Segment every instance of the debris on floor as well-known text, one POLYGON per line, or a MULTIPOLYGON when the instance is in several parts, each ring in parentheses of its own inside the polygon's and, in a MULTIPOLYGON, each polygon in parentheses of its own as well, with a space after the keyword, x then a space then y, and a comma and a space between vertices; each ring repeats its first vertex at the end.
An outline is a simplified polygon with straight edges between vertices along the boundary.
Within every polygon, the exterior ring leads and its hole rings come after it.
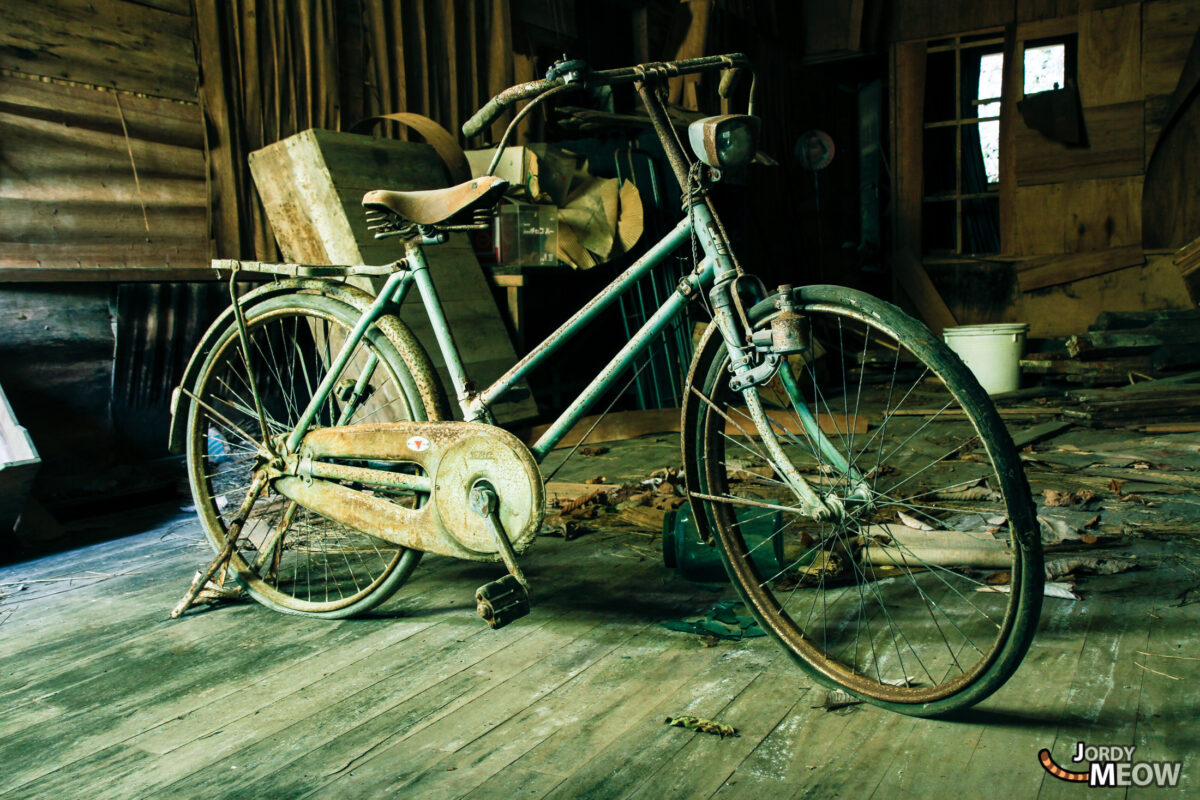
MULTIPOLYGON (((1045 581, 1043 595, 1047 597, 1074 600, 1083 599, 1074 591, 1074 584, 1062 581, 1045 581)), ((977 587, 976 592, 1011 593, 1011 584, 989 585, 977 587)))
POLYGON ((734 727, 703 718, 691 716, 681 716, 679 717, 667 717, 664 723, 670 726, 684 728, 689 730, 717 735, 723 738, 737 736, 737 731, 734 727))
POLYGON ((546 486, 549 511, 543 525, 542 534, 572 539, 603 522, 603 527, 625 527, 660 535, 666 515, 684 503, 681 470, 666 466, 638 480, 609 484, 604 476, 595 476, 580 483, 550 482, 546 486))
POLYGON ((1061 345, 1061 351, 1029 354, 1020 362, 1025 374, 1044 375, 1051 379, 1092 386, 1128 383, 1131 377, 1156 378, 1172 371, 1200 365, 1200 311, 1191 309, 1179 311, 1136 312, 1102 312, 1087 332, 1067 338, 1061 345))
POLYGON ((661 622, 660 625, 670 630, 697 634, 706 637, 712 636, 719 639, 734 640, 764 636, 764 632, 752 617, 739 615, 734 611, 735 607, 741 607, 741 603, 718 603, 705 615, 661 622))
POLYGON ((853 706, 862 705, 864 701, 855 697, 844 690, 838 689, 827 691, 825 698, 820 705, 812 706, 812 708, 821 708, 827 711, 833 711, 853 706))

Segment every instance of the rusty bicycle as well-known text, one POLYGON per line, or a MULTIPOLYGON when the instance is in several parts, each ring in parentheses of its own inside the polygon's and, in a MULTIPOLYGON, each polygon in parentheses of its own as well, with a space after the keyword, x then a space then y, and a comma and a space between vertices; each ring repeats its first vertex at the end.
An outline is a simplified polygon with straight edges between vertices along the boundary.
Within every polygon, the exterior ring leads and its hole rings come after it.
POLYGON ((276 279, 238 298, 210 329, 192 357, 173 404, 172 447, 186 452, 189 478, 202 526, 224 563, 256 600, 281 612, 335 618, 357 615, 382 603, 406 581, 424 552, 504 564, 507 573, 476 591, 480 615, 495 628, 528 614, 529 598, 519 558, 539 532, 545 511, 541 461, 689 303, 704 304, 712 319, 695 350, 683 393, 681 455, 698 536, 718 547, 734 586, 760 623, 815 679, 897 712, 930 716, 978 702, 1002 685, 1022 661, 1038 621, 1043 580, 1040 538, 1021 462, 992 403, 963 363, 926 327, 880 299, 836 285, 766 288, 739 264, 707 189, 755 155, 757 130, 751 81, 749 114, 707 117, 689 125, 685 144, 668 116, 662 89, 671 76, 720 71, 723 95, 749 63, 735 54, 598 71, 578 62, 559 62, 544 79, 512 87, 494 98, 463 127, 471 137, 517 100, 529 100, 517 120, 547 97, 588 87, 634 85, 683 191, 683 217, 662 239, 489 387, 474 388, 448 325, 423 252, 455 231, 486 225, 506 183, 489 175, 440 191, 367 193, 362 202, 379 235, 403 241, 403 257, 383 267, 276 268, 276 279), (490 407, 657 264, 690 244, 694 263, 674 292, 531 446, 494 424, 490 407), (455 421, 427 354, 398 316, 399 304, 414 286, 428 315, 464 421, 455 421), (374 295, 350 285, 345 278, 366 273, 387 278, 374 295), (781 554, 772 567, 756 555, 765 546, 781 554))

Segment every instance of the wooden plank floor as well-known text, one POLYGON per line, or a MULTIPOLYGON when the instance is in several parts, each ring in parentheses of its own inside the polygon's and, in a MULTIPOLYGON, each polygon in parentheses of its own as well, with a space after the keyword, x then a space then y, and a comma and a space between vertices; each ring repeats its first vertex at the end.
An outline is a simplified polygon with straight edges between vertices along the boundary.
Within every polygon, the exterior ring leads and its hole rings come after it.
POLYGON ((189 515, 129 517, 130 536, 0 570, 0 798, 336 797, 511 798, 1068 797, 1083 791, 1047 775, 1036 760, 1043 746, 1067 767, 1076 742, 1137 746, 1136 760, 1183 760, 1182 792, 1199 795, 1200 660, 1200 620, 1200 546, 1189 536, 1133 541, 1141 569, 1083 582, 1081 602, 1048 599, 1038 638, 1016 678, 982 705, 951 720, 915 720, 862 705, 830 712, 819 707, 825 695, 766 637, 704 648, 695 636, 665 630, 657 622, 703 612, 732 592, 715 593, 676 578, 625 533, 593 533, 576 540, 543 539, 525 559, 535 590, 534 614, 500 631, 488 631, 473 614, 473 589, 498 574, 495 567, 428 558, 398 595, 366 619, 324 622, 280 615, 253 604, 224 605, 168 621, 167 612, 208 554, 189 515), (664 717, 686 712, 737 726, 740 736, 724 739, 664 726, 664 717))

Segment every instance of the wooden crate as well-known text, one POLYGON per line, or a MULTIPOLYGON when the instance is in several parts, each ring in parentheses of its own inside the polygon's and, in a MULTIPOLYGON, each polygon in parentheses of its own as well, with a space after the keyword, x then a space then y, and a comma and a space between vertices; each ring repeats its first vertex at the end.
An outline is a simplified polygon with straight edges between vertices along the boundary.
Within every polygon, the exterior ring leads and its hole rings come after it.
MULTIPOLYGON (((311 128, 253 153, 249 157, 252 174, 284 257, 294 263, 351 265, 388 263, 404 254, 398 239, 375 240, 367 229, 360 199, 372 189, 421 190, 447 186, 445 168, 429 145, 311 128)), ((448 243, 425 249, 431 272, 469 376, 480 386, 486 386, 516 362, 516 353, 485 275, 465 234, 453 234, 448 243)), ((449 377, 417 292, 411 291, 400 314, 429 353, 457 412, 449 377)), ((499 422, 511 422, 536 416, 537 409, 526 386, 525 391, 512 393, 512 401, 498 403, 492 408, 499 422)), ((354 278, 365 288, 377 291, 383 279, 354 278)))
POLYGON ((25 504, 35 475, 41 462, 35 447, 26 429, 19 425, 5 394, 0 387, 0 532, 11 531, 25 504))

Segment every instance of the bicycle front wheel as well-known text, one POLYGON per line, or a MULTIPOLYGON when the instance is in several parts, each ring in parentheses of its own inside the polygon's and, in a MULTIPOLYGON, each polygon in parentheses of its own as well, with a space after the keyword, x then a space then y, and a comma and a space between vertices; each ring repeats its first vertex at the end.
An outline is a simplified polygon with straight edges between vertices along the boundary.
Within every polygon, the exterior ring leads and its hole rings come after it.
MULTIPOLYGON (((319 293, 298 292, 266 299, 245 309, 249 346, 248 359, 244 356, 236 323, 230 322, 218 335, 203 364, 193 391, 200 401, 192 403, 188 423, 187 458, 189 479, 197 511, 211 545, 219 551, 225 544, 230 522, 247 494, 259 463, 257 451, 262 434, 251 386, 258 392, 271 438, 285 437, 295 426, 359 317, 358 309, 319 293)), ((367 611, 386 599, 407 579, 422 553, 395 545, 308 511, 267 487, 255 498, 230 565, 249 593, 261 603, 281 612, 340 619, 367 611)), ((441 419, 445 407, 427 357, 416 342, 374 325, 356 347, 345 370, 320 406, 312 427, 441 419)), ((388 499, 412 507, 425 501, 424 496, 396 491, 388 499)), ((411 472, 415 467, 399 464, 389 468, 411 472)))
MULTIPOLYGON (((818 680, 895 711, 928 717, 972 704, 994 692, 1015 671, 1030 643, 1040 611, 1043 575, 1040 541, 1028 486, 1012 441, 989 399, 959 359, 924 326, 885 302, 842 287, 814 286, 795 290, 795 302, 810 324, 803 352, 787 357, 774 379, 743 394, 730 390, 729 358, 719 333, 709 331, 693 362, 685 411, 684 457, 697 518, 716 538, 732 581, 759 621, 818 680), (789 475, 800 474, 835 512, 820 521, 803 512, 789 475), (767 431, 758 429, 750 415, 756 400, 764 407, 767 431)), ((768 326, 775 313, 770 303, 761 303, 749 315, 756 330, 768 326)))

